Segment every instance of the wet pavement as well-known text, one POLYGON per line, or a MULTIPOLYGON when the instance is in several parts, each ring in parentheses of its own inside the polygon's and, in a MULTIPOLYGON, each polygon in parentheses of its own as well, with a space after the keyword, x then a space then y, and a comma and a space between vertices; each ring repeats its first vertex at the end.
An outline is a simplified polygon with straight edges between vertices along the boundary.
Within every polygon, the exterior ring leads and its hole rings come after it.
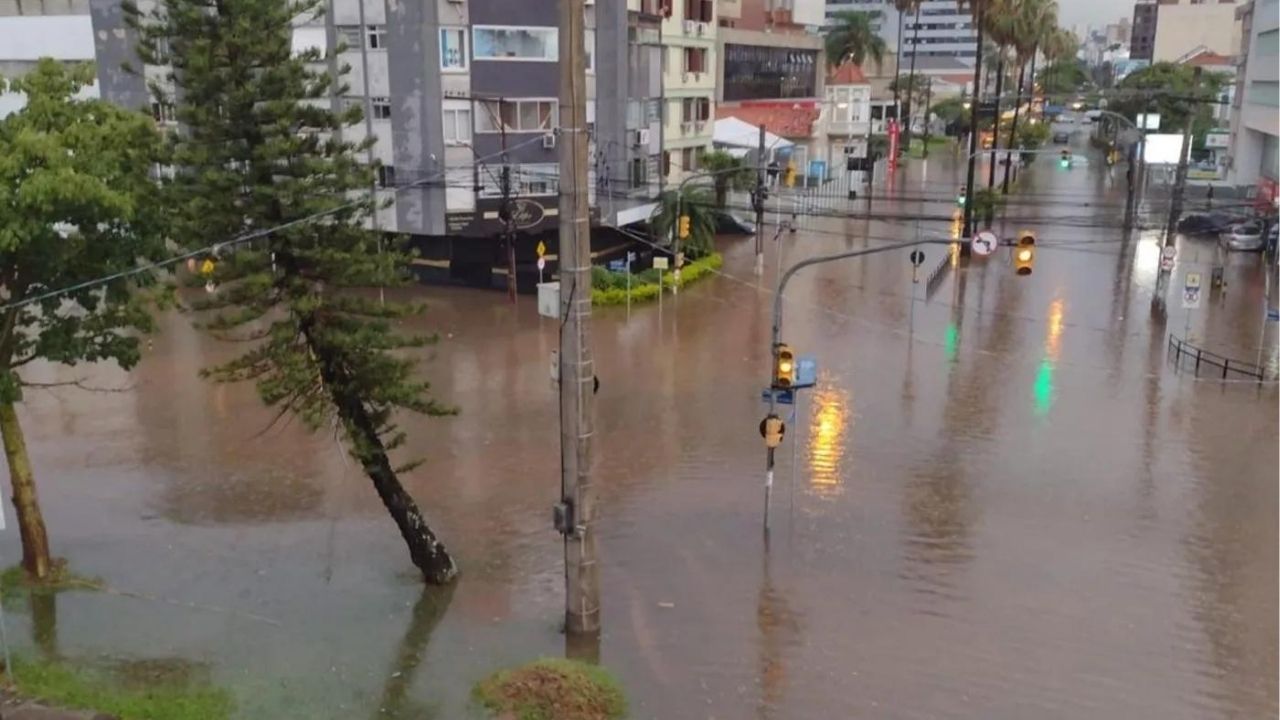
MULTIPOLYGON (((1275 386, 1194 378, 1167 362, 1167 333, 1189 334, 1218 352, 1275 364, 1276 326, 1262 323, 1263 296, 1274 283, 1253 254, 1229 257, 1226 292, 1212 292, 1189 317, 1172 290, 1165 310, 1153 309, 1160 246, 1146 233, 1123 239, 1123 170, 1039 162, 1027 171, 1003 233, 1035 227, 1041 244, 1033 276, 1015 278, 1007 251, 948 267, 931 293, 913 282, 905 251, 804 270, 786 294, 785 340, 820 363, 819 385, 802 398, 781 449, 769 547, 762 540, 764 450, 756 430, 767 359, 770 292, 779 251, 786 261, 920 234, 947 236, 960 167, 937 152, 876 191, 869 218, 864 203, 816 200, 802 209, 798 231, 768 249, 765 279, 753 277, 751 239, 725 239, 725 271, 656 306, 600 309, 595 317, 604 633, 599 646, 569 650, 597 656, 623 679, 635 718, 1275 718, 1277 695, 1277 396, 1275 386)), ((331 432, 307 434, 298 422, 273 425, 250 388, 209 386, 195 372, 237 350, 196 333, 182 315, 167 316, 140 368, 129 375, 107 368, 34 368, 30 380, 81 378, 130 392, 32 391, 23 416, 55 550, 80 573, 105 578, 113 592, 61 594, 55 606, 9 613, 18 643, 75 658, 174 665, 233 690, 241 718, 467 718, 469 686, 492 667, 562 653, 562 552, 548 513, 558 491, 557 401, 547 374, 557 330, 526 296, 513 309, 499 293, 430 287, 405 292, 430 304, 415 327, 441 334, 423 370, 439 397, 461 408, 453 419, 406 418, 411 452, 427 462, 403 478, 464 569, 451 593, 423 592, 392 523, 331 432)), ((1174 276, 1212 264, 1212 244, 1183 239, 1174 276)), ((2 561, 18 559, 17 534, 0 534, 2 561)))

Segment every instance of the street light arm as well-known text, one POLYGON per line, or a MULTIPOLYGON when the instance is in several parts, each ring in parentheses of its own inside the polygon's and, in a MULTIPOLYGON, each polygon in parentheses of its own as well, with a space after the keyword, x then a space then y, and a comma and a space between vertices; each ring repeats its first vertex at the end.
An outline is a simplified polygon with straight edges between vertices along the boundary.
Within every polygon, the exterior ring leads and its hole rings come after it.
POLYGON ((790 280, 799 270, 811 266, 839 260, 903 249, 921 245, 941 245, 964 244, 968 240, 921 239, 872 248, 868 248, 815 257, 800 261, 786 270, 780 278, 774 299, 772 337, 771 348, 775 348, 780 341, 782 318, 782 302, 785 289, 790 280))

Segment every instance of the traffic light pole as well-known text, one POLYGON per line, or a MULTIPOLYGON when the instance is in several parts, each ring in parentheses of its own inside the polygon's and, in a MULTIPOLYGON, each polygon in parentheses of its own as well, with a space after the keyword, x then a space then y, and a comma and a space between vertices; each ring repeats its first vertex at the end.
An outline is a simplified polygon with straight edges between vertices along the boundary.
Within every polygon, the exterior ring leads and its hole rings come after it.
MULTIPOLYGON (((778 364, 783 315, 783 297, 787 285, 797 272, 807 267, 835 261, 882 253, 925 245, 967 245, 970 240, 932 239, 919 239, 900 243, 809 258, 793 265, 780 275, 774 297, 770 344, 769 393, 769 417, 777 414, 777 391, 773 389, 775 385, 775 372, 778 364)), ((770 528, 770 513, 775 461, 775 448, 768 446, 766 462, 764 516, 763 528, 766 536, 770 528)))

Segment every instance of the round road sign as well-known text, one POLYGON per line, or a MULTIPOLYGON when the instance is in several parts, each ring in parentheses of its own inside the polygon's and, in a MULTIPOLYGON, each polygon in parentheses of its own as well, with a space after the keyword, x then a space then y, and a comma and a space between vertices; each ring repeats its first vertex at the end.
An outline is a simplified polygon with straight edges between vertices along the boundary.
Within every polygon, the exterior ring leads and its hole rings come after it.
POLYGON ((988 256, 994 253, 999 244, 998 236, 995 233, 988 230, 984 230, 977 233, 973 238, 970 244, 972 253, 979 256, 988 256))
POLYGON ((924 253, 919 250, 915 250, 910 253, 909 260, 914 267, 918 267, 923 264, 925 257, 924 253))
POLYGON ((537 257, 537 267, 539 271, 544 270, 546 265, 546 261, 545 257, 537 257))

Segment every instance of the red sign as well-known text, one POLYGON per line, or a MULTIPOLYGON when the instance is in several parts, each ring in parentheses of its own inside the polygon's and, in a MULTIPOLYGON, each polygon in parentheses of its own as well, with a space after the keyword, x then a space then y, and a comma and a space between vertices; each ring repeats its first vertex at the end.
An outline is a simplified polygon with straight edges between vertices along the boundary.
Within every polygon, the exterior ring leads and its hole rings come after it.
POLYGON ((1272 212, 1275 208, 1276 200, 1280 191, 1280 185, 1274 180, 1264 177, 1260 177, 1257 186, 1257 190, 1254 201, 1255 209, 1261 212, 1266 213, 1272 212))
POLYGON ((899 150, 900 134, 897 119, 890 119, 888 123, 889 149, 889 168, 896 168, 899 150))

